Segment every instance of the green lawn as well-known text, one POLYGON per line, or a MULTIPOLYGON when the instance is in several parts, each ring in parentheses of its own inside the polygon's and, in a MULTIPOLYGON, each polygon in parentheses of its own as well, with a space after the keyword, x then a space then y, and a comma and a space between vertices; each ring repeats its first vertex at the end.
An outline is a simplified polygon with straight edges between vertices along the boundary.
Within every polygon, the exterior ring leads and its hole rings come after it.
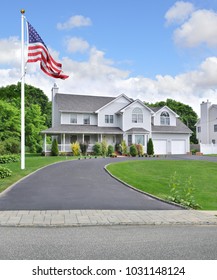
POLYGON ((1 164, 1 166, 7 167, 12 171, 12 175, 13 176, 2 179, 0 179, 0 193, 11 185, 19 180, 25 176, 40 168, 53 163, 66 160, 73 159, 77 159, 77 157, 68 157, 64 156, 52 157, 48 157, 40 156, 36 154, 28 154, 30 155, 26 155, 26 161, 25 166, 26 166, 25 170, 21 170, 20 166, 20 162, 16 162, 7 164, 1 164))
POLYGON ((161 198, 165 199, 169 193, 170 189, 168 186, 169 185, 170 177, 176 172, 181 180, 187 180, 191 175, 195 190, 194 197, 197 203, 201 206, 202 210, 217 210, 217 163, 201 161, 185 161, 163 160, 155 160, 151 161, 146 160, 142 161, 132 161, 110 164, 107 168, 112 174, 127 183, 141 190, 161 198))

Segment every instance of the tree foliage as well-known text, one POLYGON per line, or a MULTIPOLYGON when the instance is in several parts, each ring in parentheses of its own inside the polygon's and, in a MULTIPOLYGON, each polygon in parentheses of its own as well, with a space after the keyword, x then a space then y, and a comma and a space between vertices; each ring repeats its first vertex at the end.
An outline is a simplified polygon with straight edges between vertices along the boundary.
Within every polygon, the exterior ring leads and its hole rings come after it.
MULTIPOLYGON (((42 135, 40 135, 40 131, 47 128, 51 126, 51 103, 41 89, 34 87, 30 85, 25 85, 25 136, 26 144, 31 152, 40 152, 42 145, 42 135)), ((2 152, 11 153, 11 152, 8 148, 7 142, 10 140, 10 144, 15 141, 20 142, 21 126, 20 114, 21 100, 21 82, 16 85, 9 85, 5 87, 0 87, 0 141, 2 141, 0 149, 2 152)))
POLYGON ((190 106, 177 101, 172 99, 167 99, 166 101, 162 101, 154 103, 148 104, 150 103, 146 103, 147 106, 152 107, 160 107, 167 106, 172 110, 179 115, 179 119, 187 126, 193 131, 193 133, 191 137, 191 142, 193 143, 197 143, 196 134, 196 129, 195 125, 197 121, 198 117, 195 111, 190 106))

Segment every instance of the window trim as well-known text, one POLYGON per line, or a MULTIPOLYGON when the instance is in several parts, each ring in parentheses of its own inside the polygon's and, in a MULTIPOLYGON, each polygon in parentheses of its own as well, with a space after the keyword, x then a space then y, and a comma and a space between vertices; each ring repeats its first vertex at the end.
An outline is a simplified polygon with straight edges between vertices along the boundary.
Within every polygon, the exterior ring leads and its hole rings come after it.
POLYGON ((132 123, 143 123, 143 112, 141 108, 137 107, 133 109, 132 114, 132 123))
POLYGON ((108 124, 110 123, 111 124, 115 123, 114 122, 114 115, 105 115, 105 123, 108 124))
POLYGON ((160 124, 162 125, 169 126, 170 124, 170 115, 167 111, 163 111, 162 113, 161 111, 160 118, 160 124))

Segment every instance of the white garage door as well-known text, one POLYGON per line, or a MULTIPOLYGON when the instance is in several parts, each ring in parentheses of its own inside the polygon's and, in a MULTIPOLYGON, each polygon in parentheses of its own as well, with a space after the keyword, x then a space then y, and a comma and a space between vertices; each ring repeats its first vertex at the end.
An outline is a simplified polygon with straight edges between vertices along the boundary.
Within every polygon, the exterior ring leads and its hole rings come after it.
POLYGON ((166 154, 167 154, 167 141, 165 140, 153 139, 154 153, 155 155, 166 154))
POLYGON ((186 144, 185 140, 172 140, 171 143, 171 153, 174 154, 186 154, 186 144))

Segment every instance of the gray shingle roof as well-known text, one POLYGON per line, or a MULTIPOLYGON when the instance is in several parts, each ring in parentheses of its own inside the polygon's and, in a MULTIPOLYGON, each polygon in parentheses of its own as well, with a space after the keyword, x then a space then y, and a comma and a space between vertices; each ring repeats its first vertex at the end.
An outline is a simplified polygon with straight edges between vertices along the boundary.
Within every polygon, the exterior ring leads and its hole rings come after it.
POLYGON ((178 119, 175 121, 177 121, 177 125, 175 126, 156 126, 152 125, 152 133, 192 133, 192 131, 183 123, 178 119))
POLYGON ((59 111, 80 112, 94 112, 113 100, 116 98, 114 97, 95 96, 85 95, 65 94, 56 94, 55 96, 55 100, 58 105, 58 107, 59 111))
POLYGON ((116 127, 99 127, 95 125, 60 125, 48 129, 41 132, 43 134, 47 133, 48 134, 57 134, 61 133, 72 134, 82 133, 93 134, 101 134, 99 133, 108 134, 123 134, 123 132, 120 128, 116 127))
POLYGON ((143 128, 132 128, 128 130, 125 132, 132 133, 148 133, 150 132, 143 128))

